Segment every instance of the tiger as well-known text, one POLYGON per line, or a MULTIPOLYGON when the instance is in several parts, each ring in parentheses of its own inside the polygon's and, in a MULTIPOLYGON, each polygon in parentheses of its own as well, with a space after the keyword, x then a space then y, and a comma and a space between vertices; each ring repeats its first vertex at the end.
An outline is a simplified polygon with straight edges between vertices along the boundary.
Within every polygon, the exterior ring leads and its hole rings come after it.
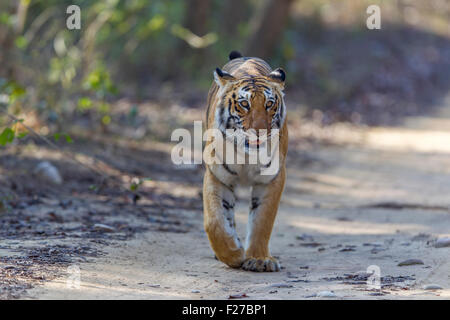
MULTIPOLYGON (((285 164, 288 147, 287 113, 284 101, 284 93, 286 74, 282 67, 272 70, 268 63, 257 57, 245 57, 237 51, 232 51, 229 55, 229 61, 222 68, 216 68, 213 73, 214 79, 207 96, 206 129, 217 128, 225 137, 228 130, 245 133, 250 130, 265 131, 269 137, 274 130, 278 129, 278 167, 271 175, 261 175, 261 164, 238 164, 214 163, 206 165, 203 184, 204 228, 216 258, 230 267, 257 272, 271 272, 280 271, 280 262, 269 253, 269 243, 285 182, 286 174, 285 164), (238 185, 251 187, 251 197, 246 237, 244 246, 237 235, 234 211, 236 200, 235 190, 238 185)), ((258 148, 260 142, 258 138, 236 146, 241 150, 253 146, 258 148)), ((211 141, 207 140, 205 149, 211 141)))

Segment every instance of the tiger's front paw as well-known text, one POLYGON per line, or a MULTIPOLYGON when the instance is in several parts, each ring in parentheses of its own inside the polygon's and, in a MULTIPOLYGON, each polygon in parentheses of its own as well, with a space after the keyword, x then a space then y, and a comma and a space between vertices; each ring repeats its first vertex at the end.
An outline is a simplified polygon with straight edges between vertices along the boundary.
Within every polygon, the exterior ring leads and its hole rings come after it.
POLYGON ((247 258, 242 265, 242 269, 249 271, 260 272, 275 272, 280 271, 280 264, 277 259, 269 256, 267 257, 263 257, 259 258, 251 257, 247 258))

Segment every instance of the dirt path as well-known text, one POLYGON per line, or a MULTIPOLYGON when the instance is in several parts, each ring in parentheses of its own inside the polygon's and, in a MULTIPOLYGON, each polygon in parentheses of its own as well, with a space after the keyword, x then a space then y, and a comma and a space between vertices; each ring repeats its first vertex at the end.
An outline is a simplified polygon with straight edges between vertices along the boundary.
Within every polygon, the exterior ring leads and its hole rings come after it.
MULTIPOLYGON (((202 217, 200 211, 180 210, 176 213, 180 221, 189 221, 190 227, 188 233, 171 233, 153 230, 137 233, 132 237, 104 245, 90 244, 103 253, 91 259, 81 259, 71 264, 80 268, 80 287, 67 287, 67 280, 70 275, 64 269, 53 279, 26 291, 21 298, 45 299, 226 299, 231 295, 244 294, 253 299, 317 299, 320 292, 332 290, 335 299, 381 299, 402 298, 423 299, 450 298, 450 247, 434 248, 435 239, 450 235, 450 147, 450 112, 444 107, 436 117, 406 119, 404 127, 374 129, 329 128, 331 137, 351 137, 351 144, 341 140, 339 145, 312 145, 299 149, 291 147, 287 184, 271 241, 272 254, 280 259, 283 269, 277 273, 252 273, 231 269, 214 259, 202 226, 202 217), (381 290, 369 288, 366 283, 369 265, 380 270, 381 290), (424 264, 397 266, 407 259, 420 259, 424 264), (439 285, 443 289, 423 290, 429 284, 439 285)), ((244 237, 248 203, 242 199, 237 206, 237 218, 239 234, 244 237)), ((199 185, 191 186, 180 186, 180 194, 198 192, 199 185)), ((248 191, 242 190, 240 198, 245 199, 248 191)), ((59 239, 60 243, 70 243, 75 240, 59 239)))

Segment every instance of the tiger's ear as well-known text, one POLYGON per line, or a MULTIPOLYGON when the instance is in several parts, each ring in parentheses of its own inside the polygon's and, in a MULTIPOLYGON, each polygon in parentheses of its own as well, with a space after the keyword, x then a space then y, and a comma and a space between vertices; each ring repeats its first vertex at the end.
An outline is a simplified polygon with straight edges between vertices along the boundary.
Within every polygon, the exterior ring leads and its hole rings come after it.
POLYGON ((269 77, 275 82, 281 86, 281 89, 284 89, 285 79, 286 79, 286 75, 285 71, 281 68, 277 68, 269 74, 269 77))
POLYGON ((225 86, 229 81, 232 81, 237 79, 230 74, 224 71, 219 68, 215 68, 217 69, 214 72, 214 78, 216 83, 221 87, 225 86))

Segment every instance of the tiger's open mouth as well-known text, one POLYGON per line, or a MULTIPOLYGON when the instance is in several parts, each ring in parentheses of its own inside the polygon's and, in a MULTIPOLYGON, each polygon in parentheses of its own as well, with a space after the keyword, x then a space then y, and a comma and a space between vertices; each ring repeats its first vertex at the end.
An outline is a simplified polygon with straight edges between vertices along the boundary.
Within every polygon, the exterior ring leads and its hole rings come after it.
POLYGON ((259 137, 255 139, 251 139, 247 138, 245 140, 245 145, 246 149, 258 149, 265 146, 266 142, 269 137, 259 138, 259 137))
POLYGON ((225 133, 226 139, 230 142, 234 142, 234 145, 247 151, 252 150, 258 150, 267 146, 267 141, 271 141, 271 135, 264 135, 258 136, 252 133, 249 133, 243 130, 235 130, 230 134, 229 132, 225 133))

